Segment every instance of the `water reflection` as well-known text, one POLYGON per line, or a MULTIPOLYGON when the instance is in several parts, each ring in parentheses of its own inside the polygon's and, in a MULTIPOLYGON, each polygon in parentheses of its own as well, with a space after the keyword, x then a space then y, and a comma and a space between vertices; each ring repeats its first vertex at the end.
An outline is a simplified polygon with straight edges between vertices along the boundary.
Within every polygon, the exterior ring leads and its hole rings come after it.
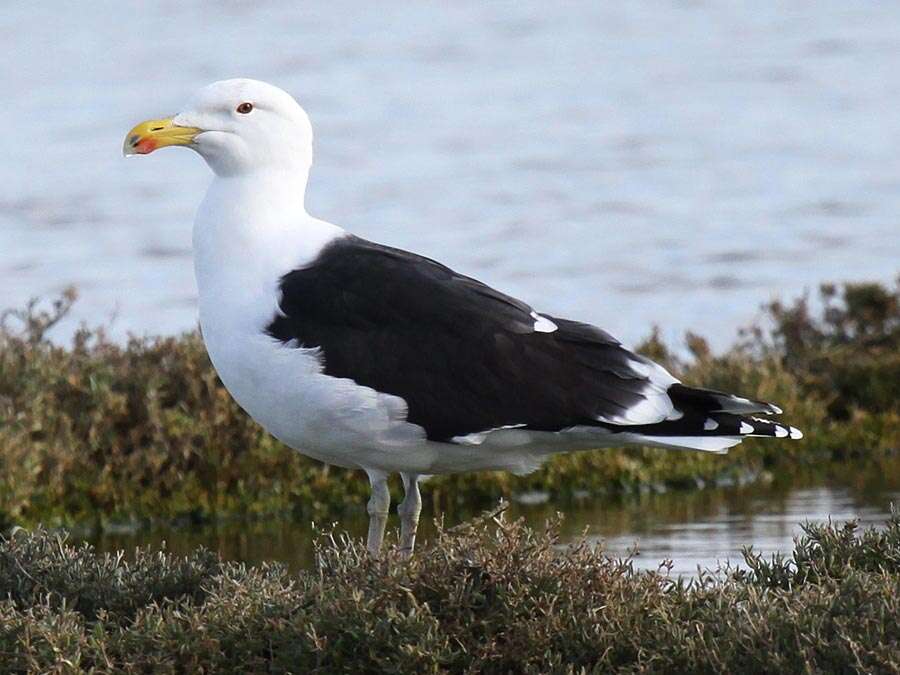
MULTIPOLYGON (((772 484, 601 499, 587 499, 564 505, 546 503, 538 505, 510 504, 510 517, 522 517, 538 528, 559 509, 566 513, 562 533, 567 542, 578 538, 586 531, 592 542, 601 542, 610 555, 623 556, 636 552, 633 565, 640 569, 657 569, 663 559, 672 559, 672 574, 692 575, 700 568, 713 569, 725 561, 740 562, 742 548, 751 544, 758 553, 789 552, 802 522, 857 519, 864 525, 878 525, 888 517, 891 503, 900 503, 900 483, 895 475, 877 483, 858 486, 831 483, 798 488, 772 484)), ((297 570, 312 565, 312 523, 279 519, 247 523, 234 521, 203 527, 158 529, 143 533, 103 534, 89 539, 101 550, 132 549, 137 545, 186 553, 201 545, 219 552, 224 558, 255 563, 265 560, 278 560, 297 570)), ((341 519, 339 529, 362 539, 367 520, 361 504, 359 511, 341 519)), ((420 539, 427 542, 434 534, 433 514, 424 513, 420 539)), ((444 514, 446 524, 452 526, 474 514, 462 512, 444 514)), ((397 528, 396 518, 388 527, 397 528)))
POLYGON ((654 507, 625 517, 630 526, 617 529, 598 522, 596 540, 602 540, 609 554, 623 555, 635 545, 639 552, 635 559, 635 568, 656 569, 662 559, 672 559, 672 574, 695 574, 698 568, 714 569, 728 561, 741 562, 741 549, 751 544, 755 551, 769 555, 778 552, 788 553, 792 550, 793 538, 801 534, 801 523, 808 521, 844 521, 856 519, 864 526, 881 524, 889 513, 891 503, 900 501, 900 490, 859 494, 845 487, 819 487, 784 492, 768 490, 726 490, 720 495, 702 495, 698 500, 682 498, 687 503, 670 511, 654 507))

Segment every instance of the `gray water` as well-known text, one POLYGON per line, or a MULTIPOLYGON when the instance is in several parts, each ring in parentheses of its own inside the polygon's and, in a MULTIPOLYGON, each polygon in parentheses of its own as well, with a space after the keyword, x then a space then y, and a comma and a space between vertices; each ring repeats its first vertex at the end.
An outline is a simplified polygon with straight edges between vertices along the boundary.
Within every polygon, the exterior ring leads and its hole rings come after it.
MULTIPOLYGON (((659 570, 674 576, 692 576, 701 569, 714 572, 727 563, 743 566, 742 548, 749 546, 767 557, 777 553, 790 554, 804 522, 858 522, 861 527, 882 527, 893 504, 900 507, 900 476, 895 471, 889 476, 870 477, 855 483, 828 481, 796 487, 762 482, 751 485, 613 498, 590 497, 571 503, 555 503, 550 499, 534 505, 536 494, 510 504, 507 515, 511 518, 523 517, 530 526, 541 529, 556 512, 565 513, 561 533, 564 544, 578 540, 585 534, 589 543, 600 546, 607 555, 618 558, 630 557, 635 570, 659 570), (669 561, 669 569, 662 568, 662 562, 669 561)), ((234 521, 199 527, 170 527, 147 531, 98 534, 84 538, 102 551, 133 550, 136 545, 186 554, 201 545, 220 553, 224 558, 252 563, 276 560, 295 570, 313 566, 313 524, 289 519, 275 519, 254 522, 234 521)), ((356 512, 340 519, 335 528, 362 541, 368 525, 362 502, 356 512)), ((420 527, 420 542, 426 543, 434 537, 434 514, 426 509, 420 527)), ((449 527, 478 513, 452 512, 439 515, 449 527)), ((391 517, 389 535, 396 542, 396 517, 391 517)), ((427 482, 423 488, 427 503, 427 482)))
POLYGON ((900 267, 900 4, 829 1, 772 3, 723 2, 513 3, 211 2, 5 2, 1 13, 0 118, 0 307, 20 306, 32 296, 49 297, 73 283, 82 297, 61 337, 80 320, 112 324, 112 335, 170 333, 195 326, 195 290, 190 260, 190 222, 208 179, 208 170, 192 152, 171 149, 127 162, 119 155, 124 134, 136 121, 177 111, 194 89, 214 79, 246 75, 271 81, 294 93, 311 114, 317 134, 316 161, 308 197, 310 211, 367 237, 425 253, 554 313, 599 323, 631 345, 647 335, 655 322, 671 342, 693 329, 724 348, 772 297, 791 297, 828 280, 891 279, 900 267))
MULTIPOLYGON (((425 3, 303 2, 12 2, 0 10, 0 279, 0 309, 76 285, 82 298, 56 337, 63 339, 79 321, 111 325, 111 335, 166 334, 194 327, 196 296, 190 261, 190 222, 210 175, 191 152, 170 150, 127 162, 119 155, 124 133, 138 120, 176 112, 193 90, 215 79, 246 75, 274 82, 295 94, 311 115, 317 133, 316 162, 307 199, 310 211, 369 238, 428 254, 553 313, 594 322, 633 345, 657 323, 670 343, 692 329, 721 349, 773 298, 794 296, 827 280, 890 280, 900 270, 900 4, 824 0, 784 3, 709 2, 425 3)), ((828 515, 883 518, 889 499, 826 486, 759 498, 706 503, 702 495, 566 508, 576 530, 591 523, 613 552, 623 553, 637 540, 648 566, 671 554, 679 572, 734 556, 742 544, 784 551, 800 520, 828 515)), ((207 542, 234 558, 307 560, 309 528, 282 522, 149 534, 123 543, 167 538, 174 547, 207 542)), ((538 518, 551 506, 515 507, 538 518)), ((346 525, 357 534, 365 526, 361 518, 346 525)))
MULTIPOLYGON (((804 522, 858 522, 861 528, 883 526, 893 504, 900 507, 900 483, 895 475, 890 481, 872 480, 861 486, 830 482, 798 488, 764 484, 616 498, 593 498, 562 504, 549 500, 540 504, 510 503, 507 516, 515 518, 523 517, 530 526, 541 529, 558 511, 565 514, 561 531, 563 544, 576 541, 586 534, 589 543, 600 546, 607 555, 618 558, 630 557, 635 570, 660 570, 675 576, 692 576, 702 569, 714 572, 727 563, 743 566, 742 550, 748 546, 768 557, 778 553, 789 554, 804 522)), ((251 522, 235 521, 203 526, 160 528, 148 531, 97 534, 75 539, 89 541, 101 551, 133 550, 136 545, 186 554, 202 545, 221 554, 226 559, 252 563, 277 560, 293 570, 308 568, 313 564, 314 524, 287 518, 251 522)), ((338 520, 335 530, 363 540, 367 524, 363 503, 357 511, 338 520)), ((427 543, 434 535, 434 513, 425 510, 419 532, 420 543, 427 543)), ((477 513, 455 512, 440 514, 446 526, 452 526, 477 513)), ((396 542, 396 517, 391 517, 389 536, 396 542)))

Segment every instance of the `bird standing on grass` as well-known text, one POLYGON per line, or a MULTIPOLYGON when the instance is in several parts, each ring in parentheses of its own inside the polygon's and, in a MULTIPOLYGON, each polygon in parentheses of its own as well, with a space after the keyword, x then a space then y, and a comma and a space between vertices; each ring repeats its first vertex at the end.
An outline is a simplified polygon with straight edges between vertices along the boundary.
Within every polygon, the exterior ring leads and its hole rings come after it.
POLYGON ((237 78, 208 85, 175 117, 139 123, 125 138, 124 154, 147 154, 163 146, 186 146, 198 152, 216 174, 195 217, 193 243, 202 335, 214 367, 236 401, 271 434, 302 453, 326 463, 366 471, 370 481, 368 548, 375 555, 381 550, 390 504, 387 477, 399 472, 406 494, 399 506, 401 552, 412 553, 421 506, 418 482, 427 475, 490 469, 527 473, 556 453, 630 444, 722 452, 751 436, 801 438, 800 431, 760 416, 782 413, 775 405, 684 385, 657 364, 624 348, 614 337, 594 326, 539 313, 528 305, 425 257, 361 239, 305 212, 304 195, 312 159, 312 128, 305 112, 288 93, 262 82, 237 78))

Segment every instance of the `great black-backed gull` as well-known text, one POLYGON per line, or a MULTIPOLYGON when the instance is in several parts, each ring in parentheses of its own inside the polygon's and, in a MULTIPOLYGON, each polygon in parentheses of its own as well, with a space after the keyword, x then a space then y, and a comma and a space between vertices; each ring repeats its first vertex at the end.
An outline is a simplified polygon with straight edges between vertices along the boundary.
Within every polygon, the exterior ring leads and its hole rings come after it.
POLYGON ((801 438, 799 430, 758 416, 782 413, 775 405, 724 393, 685 386, 659 365, 626 349, 614 337, 594 326, 536 312, 532 307, 430 259, 362 239, 306 213, 304 195, 312 159, 312 127, 305 112, 288 93, 262 82, 236 78, 203 87, 179 115, 138 124, 125 138, 125 154, 146 154, 164 146, 189 146, 204 158, 215 175, 195 218, 193 241, 202 335, 218 375, 239 404, 269 432, 292 448, 328 464, 365 470, 370 481, 368 549, 380 551, 390 504, 387 475, 400 472, 406 495, 399 507, 401 551, 412 552, 421 504, 418 482, 427 475, 489 469, 528 473, 554 453, 631 444, 723 452, 750 436, 801 438))

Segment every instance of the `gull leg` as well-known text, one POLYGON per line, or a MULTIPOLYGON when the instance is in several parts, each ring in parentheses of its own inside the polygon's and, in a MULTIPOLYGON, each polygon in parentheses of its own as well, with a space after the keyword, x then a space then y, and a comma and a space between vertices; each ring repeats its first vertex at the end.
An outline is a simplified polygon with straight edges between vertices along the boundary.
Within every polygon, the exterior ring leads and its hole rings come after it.
POLYGON ((401 473, 406 496, 398 506, 398 512, 401 522, 400 552, 402 556, 407 558, 411 556, 414 548, 415 540, 421 509, 421 497, 418 484, 419 478, 416 474, 401 473))
POLYGON ((375 470, 367 470, 371 487, 371 496, 367 505, 367 509, 369 516, 369 525, 367 541, 367 549, 372 556, 377 557, 383 544, 384 536, 390 505, 390 495, 387 482, 387 473, 375 470))

